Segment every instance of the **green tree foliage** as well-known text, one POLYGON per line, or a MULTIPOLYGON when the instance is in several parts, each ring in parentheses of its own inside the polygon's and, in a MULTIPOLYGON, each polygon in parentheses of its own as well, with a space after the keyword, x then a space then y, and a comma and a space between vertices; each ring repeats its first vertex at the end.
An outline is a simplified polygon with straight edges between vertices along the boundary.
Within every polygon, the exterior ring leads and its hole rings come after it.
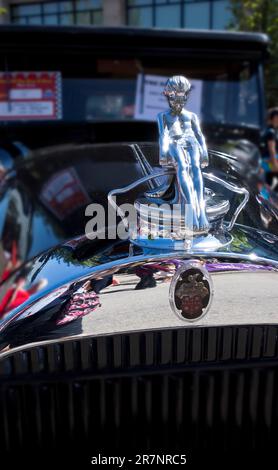
POLYGON ((234 18, 233 24, 231 25, 232 29, 243 31, 260 32, 268 34, 271 40, 271 57, 266 66, 266 87, 268 106, 278 106, 278 0, 230 0, 232 13, 234 18))

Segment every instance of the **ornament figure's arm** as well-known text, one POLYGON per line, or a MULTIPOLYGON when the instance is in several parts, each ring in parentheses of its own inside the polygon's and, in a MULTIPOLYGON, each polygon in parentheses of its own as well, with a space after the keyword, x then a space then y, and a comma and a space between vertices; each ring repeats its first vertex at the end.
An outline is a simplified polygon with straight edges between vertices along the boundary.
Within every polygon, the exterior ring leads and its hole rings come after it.
POLYGON ((161 163, 166 162, 167 162, 167 158, 169 149, 170 140, 168 128, 167 128, 165 115, 164 113, 160 113, 159 115, 158 113, 158 117, 159 141, 159 147, 160 157, 161 163))
POLYGON ((205 163, 206 161, 206 167, 208 164, 208 152, 206 142, 203 133, 202 133, 198 117, 194 114, 192 114, 192 128, 196 137, 197 140, 201 148, 202 159, 205 163))

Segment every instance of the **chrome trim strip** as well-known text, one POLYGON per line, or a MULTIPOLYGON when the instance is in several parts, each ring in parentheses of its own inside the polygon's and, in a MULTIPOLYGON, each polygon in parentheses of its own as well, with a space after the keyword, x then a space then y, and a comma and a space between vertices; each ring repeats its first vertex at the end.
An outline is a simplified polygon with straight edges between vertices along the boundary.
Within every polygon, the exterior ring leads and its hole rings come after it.
POLYGON ((227 227, 227 231, 231 231, 237 219, 239 214, 246 205, 249 199, 249 191, 244 188, 240 188, 237 186, 231 183, 229 183, 214 175, 210 173, 206 173, 204 172, 203 174, 204 178, 217 183, 224 186, 225 188, 230 190, 238 194, 244 195, 244 198, 237 208, 227 227))
POLYGON ((231 155, 224 152, 216 151, 218 150, 209 149, 209 154, 222 158, 225 160, 232 160, 237 161, 237 158, 231 155))

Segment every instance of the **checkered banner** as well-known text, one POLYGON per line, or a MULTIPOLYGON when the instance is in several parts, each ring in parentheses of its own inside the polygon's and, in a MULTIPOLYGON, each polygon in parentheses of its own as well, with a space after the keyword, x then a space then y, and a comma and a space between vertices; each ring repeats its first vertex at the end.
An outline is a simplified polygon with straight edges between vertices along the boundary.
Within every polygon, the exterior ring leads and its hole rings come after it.
POLYGON ((0 72, 0 120, 57 120, 62 118, 61 76, 61 72, 33 72, 0 72))

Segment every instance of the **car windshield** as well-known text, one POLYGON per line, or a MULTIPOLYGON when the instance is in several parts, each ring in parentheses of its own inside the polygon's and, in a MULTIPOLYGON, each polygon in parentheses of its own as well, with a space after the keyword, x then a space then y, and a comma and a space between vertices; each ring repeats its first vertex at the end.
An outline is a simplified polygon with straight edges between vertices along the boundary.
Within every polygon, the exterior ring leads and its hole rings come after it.
POLYGON ((244 60, 232 60, 228 62, 222 59, 208 61, 204 58, 171 60, 155 58, 144 59, 90 58, 84 55, 75 63, 73 57, 51 55, 39 57, 24 55, 24 57, 7 56, 5 66, 0 75, 0 93, 3 97, 0 101, 0 121, 11 126, 16 122, 27 121, 57 121, 78 123, 100 121, 155 120, 158 100, 162 108, 167 105, 165 99, 162 95, 163 85, 167 77, 177 74, 185 74, 193 83, 192 98, 194 102, 192 111, 197 111, 203 122, 209 124, 260 126, 260 116, 258 64, 244 60), (149 113, 140 112, 143 100, 149 102, 149 113), (150 76, 153 81, 148 83, 150 76))
MULTIPOLYGON (((17 177, 8 182, 0 197, 0 283, 1 281, 1 272, 7 261, 15 267, 16 263, 24 261, 47 249, 80 235, 85 236, 85 226, 88 219, 85 215, 85 210, 90 203, 97 203, 104 207, 108 205, 107 195, 110 190, 116 187, 124 186, 144 175, 144 165, 139 161, 133 145, 87 145, 68 145, 40 151, 33 155, 33 159, 18 166, 17 171, 17 177), (101 177, 106 173, 106 178, 101 177)), ((127 196, 123 195, 123 202, 128 202, 127 196)))

